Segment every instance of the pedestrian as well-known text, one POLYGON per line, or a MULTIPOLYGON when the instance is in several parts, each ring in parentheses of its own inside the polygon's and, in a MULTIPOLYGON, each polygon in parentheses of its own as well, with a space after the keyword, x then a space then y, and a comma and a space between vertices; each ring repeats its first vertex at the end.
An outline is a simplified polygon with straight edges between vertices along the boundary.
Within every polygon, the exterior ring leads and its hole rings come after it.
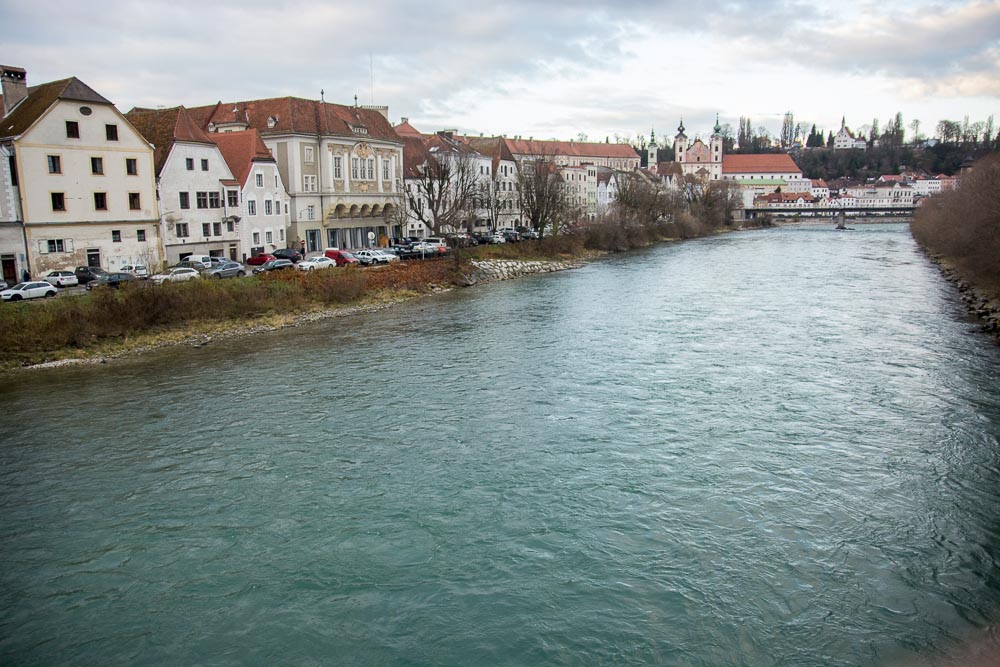
POLYGON ((26 268, 25 267, 22 271, 22 276, 23 282, 29 282, 30 280, 30 274, 26 268))

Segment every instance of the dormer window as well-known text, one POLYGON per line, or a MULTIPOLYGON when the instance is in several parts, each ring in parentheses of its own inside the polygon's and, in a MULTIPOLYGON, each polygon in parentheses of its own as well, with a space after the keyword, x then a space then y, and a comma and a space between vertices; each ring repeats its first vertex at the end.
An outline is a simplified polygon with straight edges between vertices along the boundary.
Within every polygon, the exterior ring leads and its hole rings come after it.
POLYGON ((359 125, 348 124, 353 133, 363 135, 367 135, 368 131, 367 127, 359 125))
POLYGON ((273 129, 276 125, 278 121, 277 117, 275 116, 269 116, 267 120, 267 125, 268 129, 273 129))

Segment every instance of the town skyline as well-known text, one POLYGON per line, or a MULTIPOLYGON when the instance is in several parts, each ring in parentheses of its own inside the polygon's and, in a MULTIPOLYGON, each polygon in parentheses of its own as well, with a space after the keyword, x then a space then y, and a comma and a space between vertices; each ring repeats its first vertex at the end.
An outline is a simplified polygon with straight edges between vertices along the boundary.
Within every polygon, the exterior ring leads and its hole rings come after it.
POLYGON ((29 86, 74 75, 102 92, 124 112, 134 107, 188 106, 290 95, 333 102, 387 105, 394 123, 404 116, 424 132, 450 127, 465 133, 599 141, 634 138, 655 128, 658 139, 672 137, 681 118, 690 133, 708 136, 717 116, 735 132, 740 115, 777 135, 785 112, 791 111, 803 128, 837 132, 842 117, 855 130, 902 113, 905 126, 919 118, 923 135, 932 136, 938 120, 984 120, 1000 108, 1000 68, 997 60, 1000 2, 914 2, 887 13, 873 2, 852 2, 834 10, 795 2, 713 3, 697 7, 630 0, 615 14, 575 0, 537 7, 525 2, 506 2, 478 8, 443 2, 417 9, 389 0, 378 0, 359 6, 337 2, 303 3, 218 2, 207 8, 194 2, 148 2, 139 11, 115 0, 83 6, 59 0, 36 5, 19 0, 2 0, 0 14, 19 30, 6 40, 2 61, 28 70, 29 86), (103 9, 101 23, 91 20, 96 9, 103 9))

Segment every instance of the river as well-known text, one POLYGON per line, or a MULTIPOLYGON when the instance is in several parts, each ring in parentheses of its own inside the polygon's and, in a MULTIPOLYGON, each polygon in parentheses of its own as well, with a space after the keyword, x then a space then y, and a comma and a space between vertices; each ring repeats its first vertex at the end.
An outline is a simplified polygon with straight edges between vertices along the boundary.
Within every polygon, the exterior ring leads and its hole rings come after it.
POLYGON ((575 270, 449 292, 373 313, 208 346, 162 350, 136 359, 15 376, 0 387, 0 597, 0 663, 29 665, 170 664, 538 665, 545 664, 792 665, 936 665, 999 652, 1000 590, 1000 350, 967 320, 955 291, 919 252, 904 225, 871 225, 839 234, 824 226, 742 232, 618 255, 575 270))

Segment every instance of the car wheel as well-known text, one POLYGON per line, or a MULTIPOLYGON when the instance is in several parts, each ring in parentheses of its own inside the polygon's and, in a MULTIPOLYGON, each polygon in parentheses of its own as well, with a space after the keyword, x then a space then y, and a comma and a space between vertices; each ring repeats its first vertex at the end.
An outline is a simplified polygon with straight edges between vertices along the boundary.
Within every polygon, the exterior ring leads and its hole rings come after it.
POLYGON ((237 275, 240 277, 244 277, 247 275, 245 271, 240 271, 237 275))
POLYGON ((22 299, 21 295, 17 294, 15 294, 11 296, 10 300, 13 301, 21 301, 22 299))
POLYGON ((56 290, 52 290, 45 293, 43 297, 47 298, 56 296, 56 290))
POLYGON ((215 273, 213 277, 216 279, 221 279, 222 277, 222 275, 217 273, 216 275, 215 273))

